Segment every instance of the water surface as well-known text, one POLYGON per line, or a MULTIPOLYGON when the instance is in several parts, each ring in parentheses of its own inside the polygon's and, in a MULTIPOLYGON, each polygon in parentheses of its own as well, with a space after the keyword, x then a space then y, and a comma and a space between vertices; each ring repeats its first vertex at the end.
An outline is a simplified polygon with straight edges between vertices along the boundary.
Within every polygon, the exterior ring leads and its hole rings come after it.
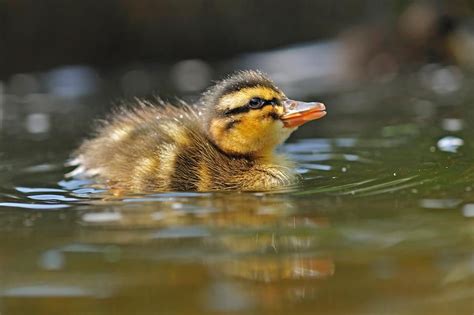
MULTIPOLYGON (((91 181, 64 179, 63 174, 69 170, 64 163, 72 149, 78 144, 98 111, 91 104, 100 103, 98 99, 56 100, 59 110, 50 110, 46 116, 31 116, 37 104, 18 97, 7 96, 1 108, 5 114, 0 145, 0 314, 407 314, 472 314, 474 310, 474 174, 473 109, 474 95, 470 89, 472 80, 466 75, 460 85, 446 91, 426 84, 416 76, 318 96, 327 102, 329 114, 325 119, 301 128, 281 150, 298 162, 298 171, 304 178, 301 186, 292 191, 268 193, 161 193, 115 197, 91 181), (39 128, 46 118, 49 128, 39 128)), ((316 97, 309 93, 302 98, 316 97)))

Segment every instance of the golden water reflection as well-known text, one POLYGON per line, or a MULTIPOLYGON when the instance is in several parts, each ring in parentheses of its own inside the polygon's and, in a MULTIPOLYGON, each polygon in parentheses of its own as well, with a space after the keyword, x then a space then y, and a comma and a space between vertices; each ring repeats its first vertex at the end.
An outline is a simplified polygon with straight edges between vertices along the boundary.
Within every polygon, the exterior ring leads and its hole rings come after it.
MULTIPOLYGON (((326 196, 318 200, 292 197, 287 194, 262 195, 258 194, 204 195, 162 195, 152 196, 132 196, 115 199, 100 198, 92 202, 94 206, 78 205, 75 212, 65 210, 29 217, 30 223, 25 228, 13 230, 2 249, 0 295, 0 310, 6 314, 145 314, 154 314, 164 309, 169 314, 315 314, 470 314, 472 303, 472 255, 468 249, 473 237, 468 231, 459 235, 424 214, 424 222, 418 228, 375 222, 361 218, 347 220, 345 213, 338 212, 337 197, 330 205, 326 196), (439 237, 436 233, 443 233, 449 242, 440 247, 422 245, 424 241, 439 237), (329 205, 332 210, 331 215, 326 211, 329 205), (449 250, 451 242, 457 246, 449 250)), ((370 205, 353 199, 353 208, 343 207, 352 215, 365 204, 366 213, 380 208, 376 199, 370 205)), ((413 221, 416 210, 408 210, 407 222, 413 221)))

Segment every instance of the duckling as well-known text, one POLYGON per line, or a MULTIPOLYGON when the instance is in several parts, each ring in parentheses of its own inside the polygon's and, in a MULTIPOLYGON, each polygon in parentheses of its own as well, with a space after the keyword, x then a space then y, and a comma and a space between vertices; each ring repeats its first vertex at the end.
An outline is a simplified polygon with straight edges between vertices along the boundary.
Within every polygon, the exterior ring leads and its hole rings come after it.
POLYGON ((121 109, 99 127, 94 138, 85 141, 73 155, 72 164, 78 167, 66 176, 78 176, 95 177, 112 189, 129 192, 172 191, 266 191, 295 184, 299 178, 293 170, 293 163, 275 152, 275 148, 286 140, 293 131, 306 122, 326 116, 325 105, 316 102, 308 103, 291 100, 264 74, 258 71, 240 71, 218 82, 204 93, 196 104, 176 106, 159 102, 153 105, 150 101, 136 100, 136 106, 130 109, 121 109))

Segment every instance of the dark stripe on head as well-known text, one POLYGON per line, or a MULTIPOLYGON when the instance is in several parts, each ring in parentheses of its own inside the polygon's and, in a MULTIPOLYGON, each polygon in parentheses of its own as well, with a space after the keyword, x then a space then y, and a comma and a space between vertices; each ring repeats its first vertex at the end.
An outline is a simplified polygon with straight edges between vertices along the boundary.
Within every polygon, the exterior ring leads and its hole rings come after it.
POLYGON ((250 107, 246 105, 238 107, 237 107, 230 109, 225 110, 223 113, 224 116, 231 116, 236 114, 245 113, 249 111, 250 111, 250 107))
POLYGON ((266 87, 272 89, 278 90, 271 80, 266 77, 262 74, 257 72, 242 72, 227 79, 222 82, 224 84, 222 89, 220 92, 220 96, 226 95, 235 92, 239 91, 246 88, 262 87, 266 87))
POLYGON ((270 100, 264 101, 263 106, 262 106, 258 108, 251 108, 248 104, 223 111, 223 115, 226 116, 231 116, 236 114, 245 113, 253 109, 260 109, 264 107, 269 105, 272 106, 282 106, 280 102, 275 99, 270 100))
POLYGON ((257 71, 248 70, 238 72, 223 80, 218 82, 204 93, 201 102, 205 104, 216 104, 220 98, 231 93, 239 91, 245 88, 259 87, 266 87, 281 92, 274 84, 266 75, 261 72, 257 71))

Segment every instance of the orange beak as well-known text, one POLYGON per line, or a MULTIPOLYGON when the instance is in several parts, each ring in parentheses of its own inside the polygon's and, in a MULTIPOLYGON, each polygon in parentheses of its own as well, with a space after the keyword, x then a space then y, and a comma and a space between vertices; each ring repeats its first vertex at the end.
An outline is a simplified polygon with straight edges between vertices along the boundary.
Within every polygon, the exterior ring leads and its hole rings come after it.
POLYGON ((316 102, 303 102, 291 100, 288 99, 282 102, 285 109, 285 113, 281 118, 286 128, 294 128, 300 126, 309 121, 315 120, 324 117, 326 114, 326 108, 324 104, 316 102))

